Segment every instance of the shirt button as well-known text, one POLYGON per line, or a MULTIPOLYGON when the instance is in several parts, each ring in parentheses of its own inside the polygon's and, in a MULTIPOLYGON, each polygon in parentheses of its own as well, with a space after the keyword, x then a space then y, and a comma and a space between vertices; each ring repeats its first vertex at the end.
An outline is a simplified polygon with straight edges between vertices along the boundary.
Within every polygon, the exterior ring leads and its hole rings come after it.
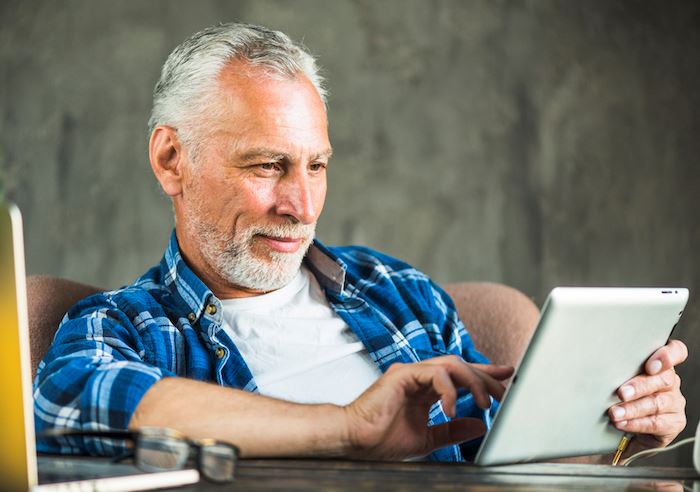
POLYGON ((223 347, 220 346, 215 349, 215 353, 216 357, 220 359, 224 357, 225 353, 225 351, 223 347))
POLYGON ((187 317, 190 323, 194 323, 196 319, 196 315, 193 313, 189 313, 187 317))
POLYGON ((217 309, 215 305, 213 304, 209 304, 208 306, 207 304, 206 310, 207 314, 212 315, 214 315, 217 311, 217 309))

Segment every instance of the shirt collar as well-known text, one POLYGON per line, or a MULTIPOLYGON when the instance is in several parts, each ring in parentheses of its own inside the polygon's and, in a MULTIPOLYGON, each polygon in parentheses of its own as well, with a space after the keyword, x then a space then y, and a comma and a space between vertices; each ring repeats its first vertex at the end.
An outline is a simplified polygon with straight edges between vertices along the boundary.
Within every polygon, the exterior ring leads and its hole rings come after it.
MULTIPOLYGON (((160 264, 163 282, 174 295, 182 299, 195 319, 199 318, 213 294, 209 288, 205 285, 189 267, 181 256, 175 230, 173 230, 166 250, 160 264)), ((314 239, 305 257, 306 264, 322 286, 337 295, 341 295, 344 289, 347 265, 318 240, 314 239)))
POLYGON ((337 295, 341 295, 344 289, 347 265, 315 238, 307 253, 305 259, 307 265, 322 286, 337 295))
POLYGON ((180 252, 175 230, 173 230, 166 250, 160 264, 163 281, 173 295, 180 298, 188 306, 190 323, 199 318, 205 308, 207 301, 213 294, 209 288, 202 282, 186 263, 182 257, 180 252))

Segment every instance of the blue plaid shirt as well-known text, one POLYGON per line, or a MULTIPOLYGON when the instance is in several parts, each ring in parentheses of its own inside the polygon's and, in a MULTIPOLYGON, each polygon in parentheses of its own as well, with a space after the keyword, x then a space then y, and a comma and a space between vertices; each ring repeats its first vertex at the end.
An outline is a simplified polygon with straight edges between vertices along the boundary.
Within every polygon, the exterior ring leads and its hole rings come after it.
MULTIPOLYGON (((81 301, 71 308, 63 319, 50 349, 39 366, 34 386, 36 432, 51 428, 100 429, 126 429, 140 400, 152 385, 164 377, 180 376, 255 392, 257 387, 249 368, 222 326, 221 303, 182 259, 174 231, 162 261, 133 283, 118 290, 96 294, 81 301)), ((448 296, 426 276, 403 262, 363 247, 326 248, 316 240, 304 260, 323 288, 331 306, 358 336, 381 371, 385 372, 394 362, 410 363, 446 354, 458 354, 470 362, 487 363, 486 358, 476 351, 448 296)), ((124 451, 122 442, 98 438, 54 438, 38 440, 37 447, 40 452, 104 455, 114 455, 124 451)), ((457 407, 458 415, 481 418, 489 428, 496 405, 489 411, 479 410, 469 393, 461 392, 457 407)), ((459 461, 474 454, 478 440, 433 452, 431 460, 459 461)), ((429 426, 449 420, 437 402, 430 411, 429 426)))

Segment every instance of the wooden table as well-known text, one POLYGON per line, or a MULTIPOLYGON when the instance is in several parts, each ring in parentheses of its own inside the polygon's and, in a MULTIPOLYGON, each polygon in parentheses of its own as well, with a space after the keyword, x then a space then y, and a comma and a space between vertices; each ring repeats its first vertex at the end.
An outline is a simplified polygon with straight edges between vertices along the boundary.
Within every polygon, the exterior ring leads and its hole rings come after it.
POLYGON ((598 465, 540 464, 529 464, 494 467, 477 467, 473 465, 417 462, 398 463, 390 462, 365 462, 309 459, 305 460, 240 460, 236 479, 233 483, 222 485, 211 484, 203 481, 196 485, 173 490, 191 491, 252 490, 326 490, 335 491, 394 490, 415 491, 438 490, 467 490, 488 492, 508 490, 521 491, 557 491, 582 490, 611 491, 660 490, 681 492, 685 490, 700 492, 700 476, 691 468, 617 467, 598 465))

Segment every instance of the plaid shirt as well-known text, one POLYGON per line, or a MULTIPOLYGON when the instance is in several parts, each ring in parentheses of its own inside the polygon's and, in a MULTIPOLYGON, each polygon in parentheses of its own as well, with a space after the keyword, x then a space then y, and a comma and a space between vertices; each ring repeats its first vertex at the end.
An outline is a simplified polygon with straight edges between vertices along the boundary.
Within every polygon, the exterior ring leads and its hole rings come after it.
MULTIPOLYGON (((115 291, 100 293, 84 299, 71 308, 63 319, 50 349, 40 364, 34 384, 36 432, 55 427, 83 429, 126 429, 139 401, 153 384, 164 377, 181 376, 254 392, 258 389, 248 367, 223 327, 221 303, 182 259, 174 231, 162 261, 133 283, 115 291)), ((426 276, 404 263, 364 247, 327 248, 316 240, 304 259, 324 290, 331 306, 358 336, 381 371, 385 372, 394 362, 410 363, 446 354, 459 354, 468 362, 487 362, 486 358, 476 351, 448 296, 426 276)), ((114 455, 124 451, 122 442, 99 438, 65 438, 39 439, 38 451, 53 453, 87 453, 95 455, 114 455)), ((461 392, 457 407, 458 415, 481 418, 489 428, 496 403, 489 412, 478 409, 469 393, 461 392)), ((434 452, 429 458, 444 461, 458 461, 475 453, 479 440, 458 446, 452 446, 434 452)), ((449 420, 437 402, 430 410, 429 426, 449 420)))

